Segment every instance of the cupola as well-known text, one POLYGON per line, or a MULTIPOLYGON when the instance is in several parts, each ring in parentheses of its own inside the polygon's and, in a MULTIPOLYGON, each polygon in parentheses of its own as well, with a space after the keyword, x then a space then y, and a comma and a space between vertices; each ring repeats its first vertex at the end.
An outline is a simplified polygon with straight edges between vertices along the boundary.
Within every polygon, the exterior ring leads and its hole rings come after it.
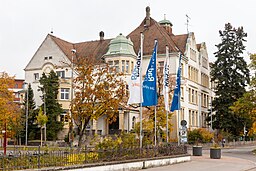
POLYGON ((166 15, 164 15, 164 20, 159 21, 160 27, 161 25, 164 29, 165 28, 166 31, 171 35, 173 35, 172 30, 172 26, 173 26, 171 22, 170 21, 166 19, 166 15))
POLYGON ((104 56, 113 56, 111 55, 117 56, 121 55, 130 56, 136 56, 136 54, 135 54, 132 41, 131 42, 130 38, 128 39, 120 33, 117 37, 111 40, 109 44, 109 48, 107 52, 104 56))

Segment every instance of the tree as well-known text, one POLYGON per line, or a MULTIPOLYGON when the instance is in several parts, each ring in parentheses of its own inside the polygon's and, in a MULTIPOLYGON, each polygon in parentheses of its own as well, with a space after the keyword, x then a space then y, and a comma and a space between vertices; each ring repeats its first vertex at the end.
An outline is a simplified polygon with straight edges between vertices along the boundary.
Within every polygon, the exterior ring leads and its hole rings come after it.
POLYGON ((251 54, 250 56, 251 62, 249 65, 250 68, 252 73, 252 77, 251 78, 249 91, 248 91, 240 98, 230 107, 232 111, 240 117, 243 118, 243 122, 242 122, 245 127, 250 129, 249 133, 254 134, 256 133, 256 103, 255 105, 256 99, 256 77, 255 73, 256 69, 256 54, 251 54))
POLYGON ((28 87, 28 91, 26 93, 28 93, 28 97, 26 94, 25 95, 24 105, 26 105, 27 103, 27 96, 28 98, 28 140, 29 139, 31 140, 36 139, 36 135, 38 134, 38 127, 36 123, 35 125, 36 121, 36 117, 38 113, 38 109, 36 109, 36 107, 34 99, 34 93, 32 87, 31 89, 31 84, 29 84, 28 87))
POLYGON ((38 127, 36 123, 36 117, 38 113, 38 110, 36 110, 36 105, 35 105, 33 89, 31 88, 31 84, 28 84, 27 90, 25 90, 23 106, 24 106, 22 113, 23 129, 20 136, 24 138, 25 138, 26 120, 26 111, 28 106, 28 139, 32 140, 36 139, 36 134, 38 134, 38 127))
POLYGON ((212 66, 211 76, 212 76, 211 80, 215 83, 216 87, 214 89, 216 96, 212 103, 213 107, 213 111, 215 111, 215 115, 213 115, 213 128, 222 130, 233 134, 234 135, 238 135, 243 126, 241 126, 240 122, 242 118, 239 117, 239 115, 235 115, 229 107, 242 96, 245 92, 245 88, 249 81, 249 70, 245 61, 241 55, 245 49, 244 43, 247 36, 242 27, 235 28, 229 23, 227 23, 223 31, 219 31, 220 36, 222 42, 217 45, 218 51, 214 53, 217 59, 212 66))
POLYGON ((48 120, 46 124, 46 127, 51 128, 47 130, 47 139, 52 140, 56 140, 58 132, 63 129, 63 124, 61 121, 57 121, 57 119, 63 111, 60 104, 59 104, 57 99, 59 88, 59 79, 55 72, 52 70, 49 74, 49 75, 44 74, 43 72, 42 76, 39 81, 41 85, 39 88, 43 95, 42 96, 42 101, 44 102, 41 107, 45 108, 47 110, 43 112, 45 112, 48 118, 48 120))
MULTIPOLYGON (((162 138, 165 142, 166 138, 166 125, 167 121, 166 114, 164 99, 163 90, 163 73, 159 70, 157 73, 157 85, 158 103, 156 107, 156 121, 157 139, 162 138)), ((154 134, 155 124, 154 126, 155 120, 155 107, 153 106, 151 107, 144 107, 143 112, 143 131, 145 131, 145 139, 147 135, 147 140, 144 140, 151 144, 154 142, 154 134)), ((169 112, 168 117, 168 127, 170 133, 172 125, 171 122, 172 113, 169 112)), ((174 77, 170 77, 169 80, 169 87, 173 87, 175 85, 175 81, 174 77)), ((169 104, 170 104, 172 97, 171 89, 169 89, 169 104)), ((140 133, 139 132, 139 125, 137 125, 136 128, 136 132, 140 133)), ((144 146, 145 144, 147 142, 144 142, 144 146)))
POLYGON ((20 123, 21 116, 21 112, 19 106, 14 102, 14 98, 13 93, 9 88, 12 88, 14 84, 14 77, 10 77, 8 74, 3 72, 4 73, 0 73, 0 130, 4 130, 7 131, 7 135, 11 138, 14 137, 17 132, 20 131, 21 127, 21 121, 20 123))
POLYGON ((77 76, 74 82, 75 97, 72 102, 72 117, 74 121, 78 128, 78 135, 79 137, 78 146, 81 147, 84 136, 86 126, 87 126, 90 120, 97 119, 104 115, 111 122, 116 120, 117 116, 118 110, 123 101, 123 98, 125 94, 125 86, 124 82, 121 78, 122 74, 116 72, 110 68, 106 64, 98 63, 94 60, 89 58, 78 58, 75 69, 77 76))
POLYGON ((36 115, 37 123, 40 127, 40 131, 41 139, 40 138, 41 145, 42 147, 43 133, 43 128, 46 123, 47 123, 48 119, 46 115, 44 114, 43 113, 42 108, 40 108, 37 117, 36 115))

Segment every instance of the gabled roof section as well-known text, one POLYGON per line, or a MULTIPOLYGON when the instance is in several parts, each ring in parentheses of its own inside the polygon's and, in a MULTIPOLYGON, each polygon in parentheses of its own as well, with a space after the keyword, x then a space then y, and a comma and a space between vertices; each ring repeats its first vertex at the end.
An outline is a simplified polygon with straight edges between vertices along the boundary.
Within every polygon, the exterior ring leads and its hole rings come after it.
POLYGON ((54 41, 65 54, 71 61, 72 55, 72 51, 70 50, 74 49, 76 50, 76 54, 74 54, 78 57, 87 57, 94 58, 98 60, 100 60, 102 56, 106 53, 108 49, 108 45, 111 39, 93 41, 77 43, 71 43, 61 39, 55 36, 51 35, 50 35, 51 37, 54 41))
POLYGON ((100 40, 85 42, 77 43, 75 44, 75 48, 77 51, 76 56, 81 57, 88 57, 93 58, 97 60, 101 60, 102 56, 107 53, 108 47, 109 44, 111 39, 103 39, 105 40, 100 40))
POLYGON ((184 34, 180 35, 173 35, 172 38, 173 39, 175 43, 181 51, 183 54, 184 54, 186 50, 186 46, 188 37, 188 34, 184 34))
POLYGON ((137 53, 140 47, 140 35, 142 31, 144 35, 143 48, 143 54, 146 55, 151 55, 154 45, 154 40, 157 39, 158 41, 158 53, 161 54, 165 54, 166 52, 166 44, 169 48, 171 53, 172 52, 179 52, 180 50, 178 46, 177 46, 172 38, 164 28, 159 25, 159 23, 154 20, 155 19, 150 18, 150 24, 149 26, 145 26, 146 21, 146 17, 139 26, 126 37, 130 37, 132 41, 134 44, 134 48, 136 52, 137 53))
POLYGON ((66 41, 50 34, 48 34, 52 39, 59 47, 67 57, 71 60, 72 54, 71 50, 74 49, 74 44, 66 41))

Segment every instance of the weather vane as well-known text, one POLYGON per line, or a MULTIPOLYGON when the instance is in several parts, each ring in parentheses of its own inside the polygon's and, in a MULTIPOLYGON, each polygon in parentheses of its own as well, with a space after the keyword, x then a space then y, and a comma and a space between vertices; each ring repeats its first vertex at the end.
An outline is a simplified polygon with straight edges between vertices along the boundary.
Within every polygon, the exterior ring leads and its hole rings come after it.
POLYGON ((186 18, 187 18, 186 22, 187 28, 187 33, 189 33, 189 27, 188 29, 189 25, 189 20, 191 19, 186 13, 186 18))

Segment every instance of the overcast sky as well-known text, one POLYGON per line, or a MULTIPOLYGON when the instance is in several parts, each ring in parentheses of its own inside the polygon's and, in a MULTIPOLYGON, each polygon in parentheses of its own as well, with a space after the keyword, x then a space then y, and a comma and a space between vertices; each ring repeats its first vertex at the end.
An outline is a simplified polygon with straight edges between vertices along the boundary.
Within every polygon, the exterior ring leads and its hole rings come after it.
POLYGON ((189 31, 195 33, 197 43, 206 42, 210 61, 214 60, 215 45, 221 42, 218 31, 224 29, 224 24, 230 22, 234 27, 244 26, 244 31, 248 33, 244 56, 248 59, 247 53, 256 53, 256 29, 255 24, 256 15, 255 11, 256 5, 256 0, 246 0, 242 1, 238 0, 178 0, 174 1, 168 0, 0 0, 0 71, 4 71, 12 75, 16 75, 16 78, 24 78, 24 69, 40 45, 47 35, 52 30, 54 35, 67 41, 74 43, 99 39, 99 31, 105 31, 105 38, 114 38, 120 33, 127 35, 137 27, 141 23, 145 16, 145 10, 146 6, 150 6, 151 10, 151 17, 158 21, 162 20, 166 13, 166 18, 173 23, 173 34, 183 34, 187 33, 186 18, 186 14, 191 18, 189 21, 189 31))

